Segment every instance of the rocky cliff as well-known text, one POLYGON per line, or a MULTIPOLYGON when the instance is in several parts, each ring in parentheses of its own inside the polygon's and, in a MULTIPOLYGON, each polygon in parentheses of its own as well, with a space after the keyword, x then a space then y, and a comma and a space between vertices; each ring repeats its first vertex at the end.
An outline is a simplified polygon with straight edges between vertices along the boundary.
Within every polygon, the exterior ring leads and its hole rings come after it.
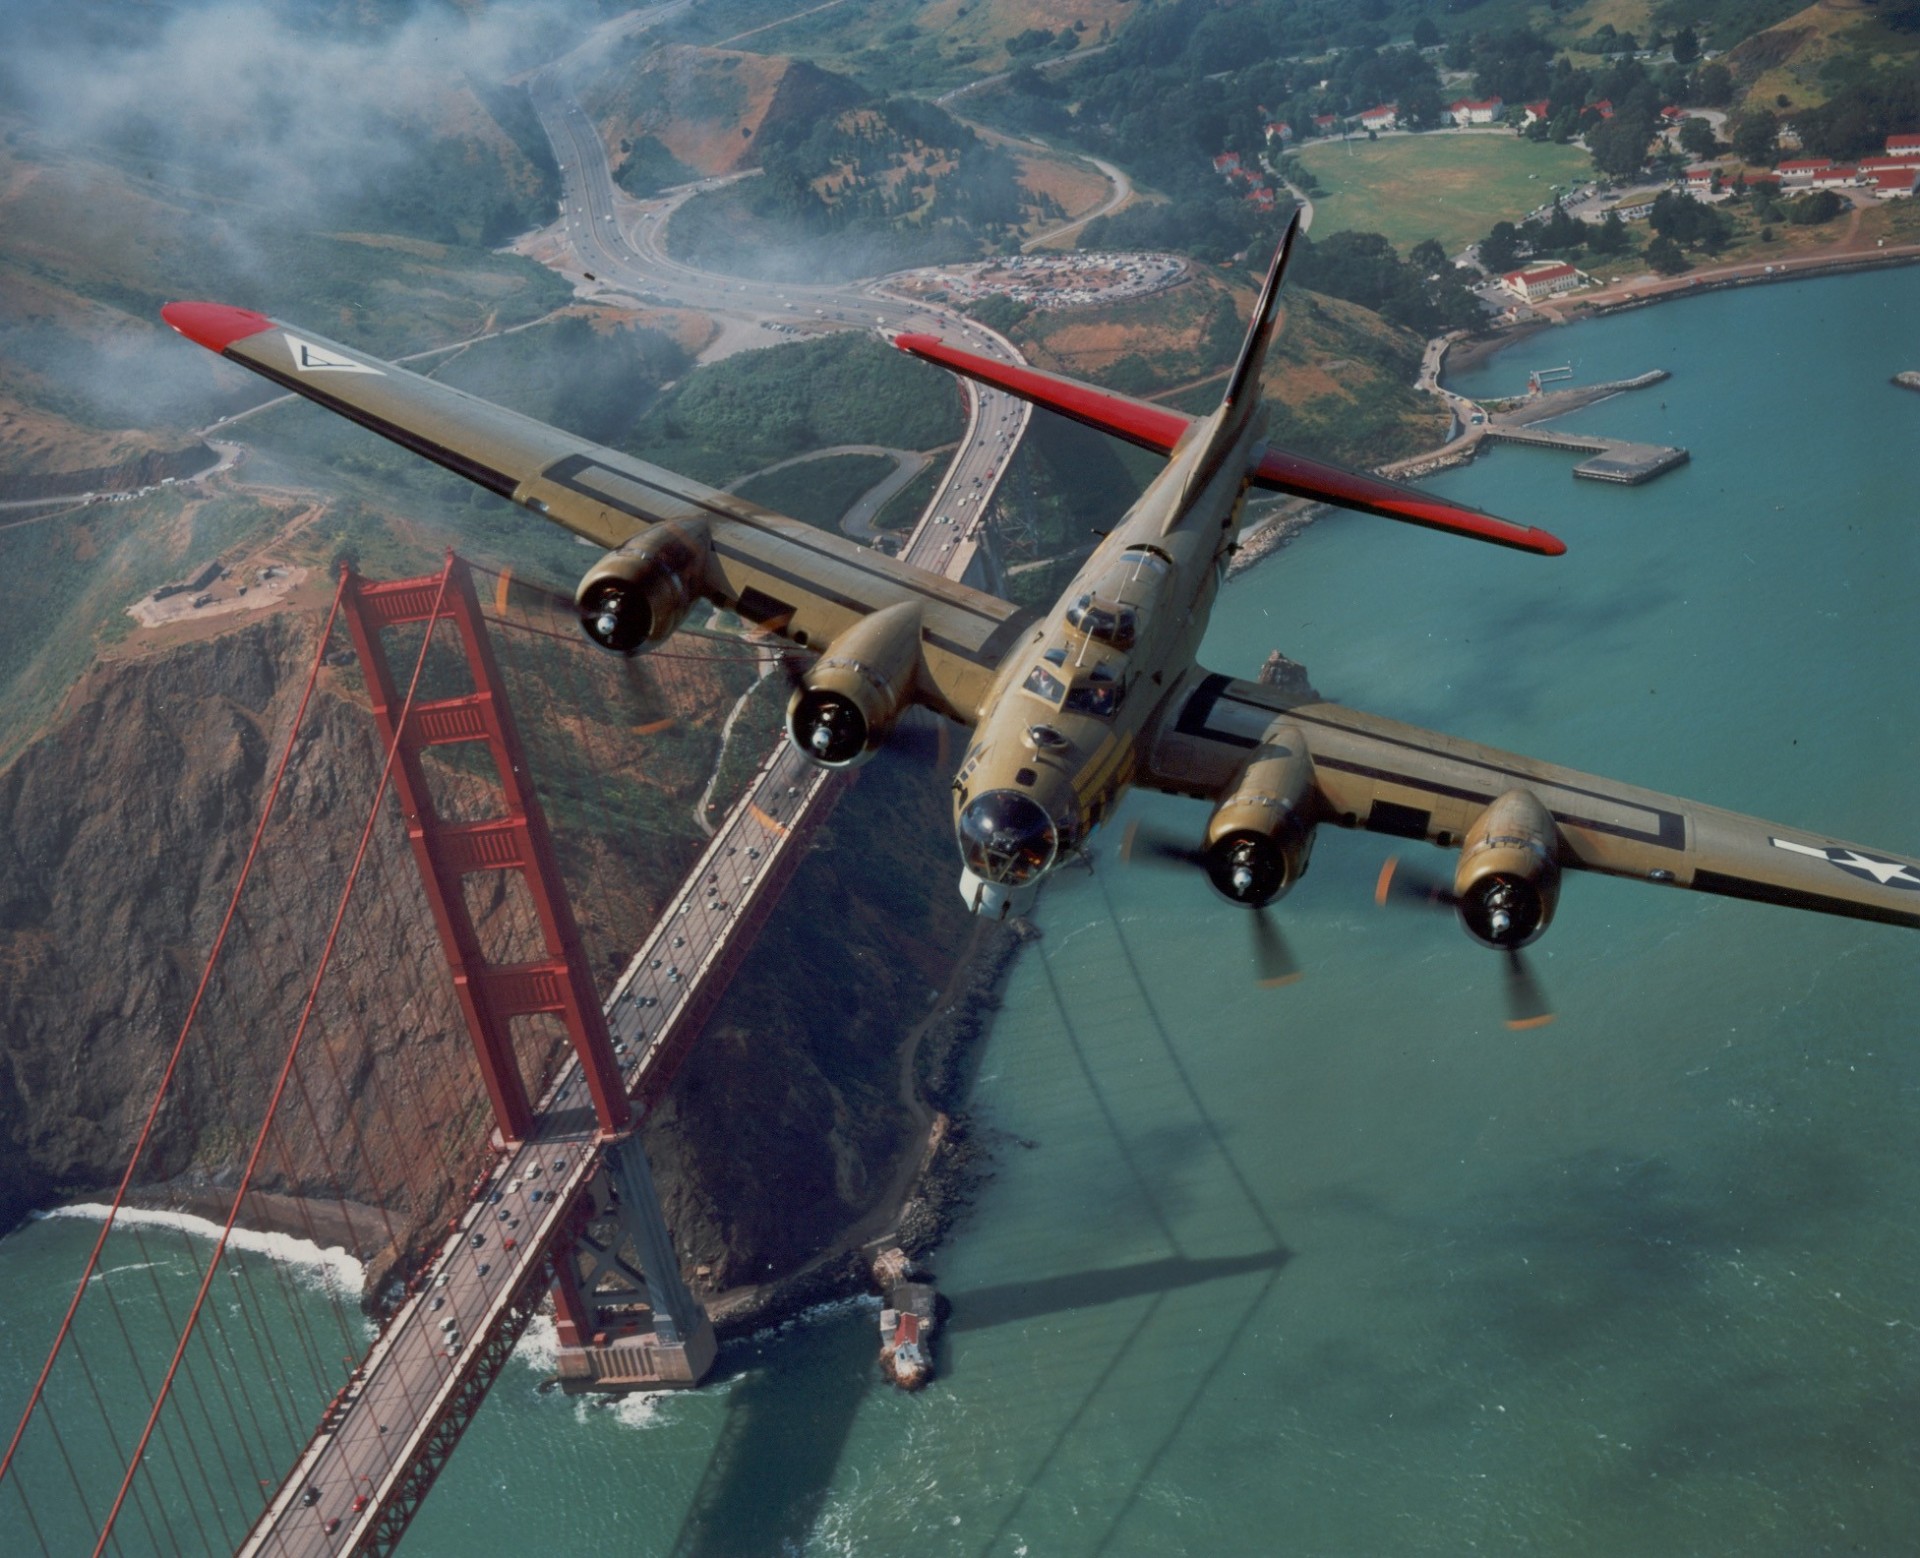
MULTIPOLYGON (((225 910, 312 658, 314 623, 289 613, 192 645, 97 666, 59 719, 0 776, 0 1022, 0 1227, 54 1198, 109 1188, 121 1173, 225 910)), ((870 767, 806 865, 647 1136, 678 1243, 714 1287, 776 1275, 807 1259, 890 1190, 900 1157, 920 1152, 919 1121, 900 1046, 949 975, 969 927, 957 897, 929 886, 949 874, 939 784, 908 763, 870 767)), ((409 853, 391 814, 384 818, 286 1107, 262 1165, 256 1219, 352 1243, 365 1258, 434 1234, 459 1199, 486 1144, 484 1101, 409 853)), ((306 990, 380 765, 353 666, 340 653, 324 675, 264 854, 139 1180, 155 1200, 223 1210, 306 990)), ((680 837, 568 838, 566 816, 554 817, 595 973, 617 966, 694 846, 680 837)), ((483 934, 507 947, 527 933, 513 900, 493 894, 483 934)), ((531 1033, 521 1053, 529 1077, 553 1063, 550 1043, 531 1033)), ((675 810, 705 781, 691 766, 670 785, 675 810)), ((696 680, 681 690, 719 715, 727 701, 696 680)), ((438 787, 455 804, 474 776, 448 770, 438 787)))

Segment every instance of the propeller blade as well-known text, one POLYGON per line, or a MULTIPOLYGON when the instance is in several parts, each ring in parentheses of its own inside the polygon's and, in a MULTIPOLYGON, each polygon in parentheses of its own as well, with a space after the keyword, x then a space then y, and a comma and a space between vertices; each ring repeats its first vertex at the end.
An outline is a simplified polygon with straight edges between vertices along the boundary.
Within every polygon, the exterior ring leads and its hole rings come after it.
POLYGON ((1299 981, 1303 972, 1292 954, 1280 926, 1264 906, 1251 914, 1255 961, 1260 987, 1276 988, 1299 981))
POLYGON ((1508 1014, 1505 1026, 1513 1030, 1527 1030, 1546 1026, 1554 1020, 1555 1015, 1543 989, 1535 978, 1522 953, 1516 950, 1507 954, 1505 996, 1508 1014))
POLYGON ((1422 906, 1455 907, 1455 898, 1450 881, 1430 876, 1414 868, 1404 867, 1398 857, 1390 857, 1383 866, 1376 884, 1375 903, 1383 907, 1392 902, 1422 906))

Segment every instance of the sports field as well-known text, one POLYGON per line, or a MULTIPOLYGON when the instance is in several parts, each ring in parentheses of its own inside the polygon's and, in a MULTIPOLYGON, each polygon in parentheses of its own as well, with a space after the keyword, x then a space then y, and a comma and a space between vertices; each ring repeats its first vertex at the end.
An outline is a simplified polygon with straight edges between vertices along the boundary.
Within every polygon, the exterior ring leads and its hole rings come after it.
POLYGON ((1383 233, 1402 254, 1424 238, 1437 237, 1451 255, 1484 236, 1497 220, 1516 221, 1549 198, 1550 189, 1591 176, 1591 159, 1579 148, 1528 141, 1510 133, 1435 133, 1309 143, 1298 155, 1325 193, 1313 196, 1315 237, 1346 229, 1383 233))

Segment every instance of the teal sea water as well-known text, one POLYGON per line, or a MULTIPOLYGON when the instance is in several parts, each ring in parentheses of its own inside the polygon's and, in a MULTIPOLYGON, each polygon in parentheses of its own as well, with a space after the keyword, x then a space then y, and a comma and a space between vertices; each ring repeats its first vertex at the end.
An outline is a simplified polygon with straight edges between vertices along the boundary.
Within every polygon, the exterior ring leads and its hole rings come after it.
MULTIPOLYGON (((851 1305, 726 1352, 715 1389, 610 1408, 537 1395, 538 1344, 504 1377, 406 1539, 408 1554, 834 1554, 1908 1553, 1920 1545, 1920 942, 1908 933, 1627 884, 1573 879, 1534 962, 1561 1015, 1540 1032, 1502 1027, 1498 963, 1447 920, 1374 909, 1369 891, 1390 842, 1325 830, 1304 884, 1279 908, 1307 979, 1279 992, 1254 988, 1245 920, 1196 880, 1099 862, 1050 888, 981 1062, 973 1113, 997 1142, 997 1171, 937 1265, 955 1309, 935 1386, 909 1398, 879 1384, 873 1309, 851 1305)), ((1582 384, 1668 367, 1669 383, 1586 409, 1566 426, 1691 448, 1693 464, 1637 491, 1573 481, 1566 456, 1507 448, 1435 483, 1450 496, 1558 530, 1571 552, 1544 562, 1353 516, 1328 520, 1224 593, 1204 654, 1209 667, 1249 675, 1275 646, 1304 661, 1323 693, 1388 715, 1883 847, 1920 852, 1920 398, 1887 382, 1920 362, 1920 268, 1709 296, 1534 337, 1459 384, 1470 393, 1518 392, 1529 368, 1570 362, 1582 384)), ((0 1245, 0 1407, 8 1422, 38 1353, 90 1229, 36 1223, 0 1245)), ((1130 813, 1198 832, 1200 805, 1138 796, 1130 813)))

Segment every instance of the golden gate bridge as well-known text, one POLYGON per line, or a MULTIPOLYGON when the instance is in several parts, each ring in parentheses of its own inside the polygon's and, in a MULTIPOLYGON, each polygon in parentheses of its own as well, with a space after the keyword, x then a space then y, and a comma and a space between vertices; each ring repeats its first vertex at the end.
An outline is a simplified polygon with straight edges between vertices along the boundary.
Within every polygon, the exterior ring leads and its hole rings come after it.
POLYGON ((644 741, 674 718, 660 707, 711 699, 716 666, 766 660, 745 638, 682 639, 639 671, 593 650, 508 574, 485 577, 451 554, 437 575, 378 584, 345 569, 265 789, 265 801, 119 1185, 0 1465, 12 1527, 47 1552, 385 1553, 393 1549, 538 1307, 553 1305, 567 1389, 657 1388, 697 1384, 717 1350, 710 1321, 684 1282, 635 1127, 665 1091, 849 776, 810 766, 784 742, 759 766, 601 1000, 513 706, 536 697, 582 712, 617 706, 620 678, 649 678, 653 718, 622 728, 577 714, 543 756, 568 769, 551 787, 561 807, 617 815, 644 741), (283 1228, 367 1260, 371 1323, 353 1294, 335 1286, 317 1307, 286 1264, 239 1260, 230 1246, 244 1227, 283 1228), (357 798, 336 793, 339 768, 315 761, 339 736, 344 694, 374 731, 357 798), (157 1188, 188 1192, 215 1231, 205 1240, 130 1215, 157 1188), (151 1296, 99 1279, 110 1235, 134 1242, 151 1296), (135 1339, 129 1308, 151 1304, 172 1340, 166 1357, 135 1339), (318 846, 303 820, 323 801, 355 828, 318 846), (157 1272, 184 1259, 197 1280, 184 1309, 157 1272), (395 951, 422 924, 432 924, 438 961, 395 951), (495 637, 522 640, 518 672, 503 672, 495 637), (203 1183, 187 1167, 211 1155, 224 1161, 203 1183))

